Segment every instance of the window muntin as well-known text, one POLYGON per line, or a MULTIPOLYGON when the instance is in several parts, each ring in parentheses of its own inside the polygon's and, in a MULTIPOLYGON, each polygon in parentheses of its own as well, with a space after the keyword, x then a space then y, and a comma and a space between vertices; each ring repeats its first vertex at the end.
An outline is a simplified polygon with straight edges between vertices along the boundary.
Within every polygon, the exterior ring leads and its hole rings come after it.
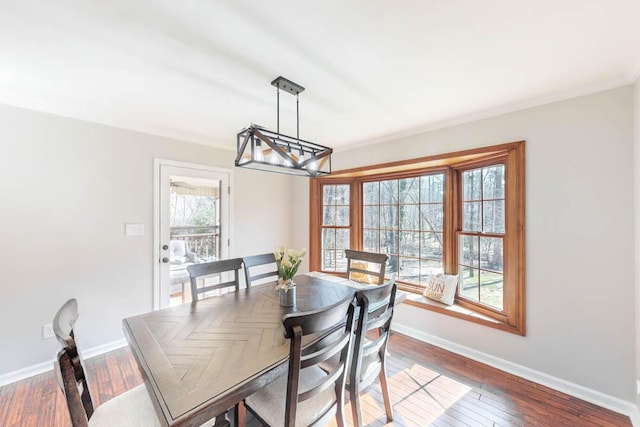
POLYGON ((341 272, 346 271, 346 259, 344 256, 344 250, 350 247, 350 184, 326 184, 322 186, 322 227, 321 248, 322 256, 321 269, 325 271, 332 271, 341 272))
POLYGON ((462 188, 462 226, 458 234, 458 271, 459 277, 458 296, 472 302, 485 305, 499 312, 504 312, 504 257, 505 221, 505 164, 499 164, 467 170, 460 172, 460 184, 462 188))
POLYGON ((362 248, 366 251, 386 253, 389 257, 386 269, 387 274, 398 273, 398 280, 415 285, 424 285, 431 274, 442 273, 444 269, 444 219, 444 196, 445 176, 444 172, 439 172, 411 177, 362 182, 362 209, 363 219, 362 248))

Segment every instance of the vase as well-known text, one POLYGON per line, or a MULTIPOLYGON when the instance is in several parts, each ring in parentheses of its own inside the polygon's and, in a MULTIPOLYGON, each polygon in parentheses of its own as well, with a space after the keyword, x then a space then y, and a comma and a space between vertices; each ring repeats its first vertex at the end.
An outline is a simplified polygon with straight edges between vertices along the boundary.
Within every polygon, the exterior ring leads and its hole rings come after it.
POLYGON ((295 284, 291 281, 288 287, 280 288, 279 290, 280 306, 294 306, 296 301, 296 288, 295 284))

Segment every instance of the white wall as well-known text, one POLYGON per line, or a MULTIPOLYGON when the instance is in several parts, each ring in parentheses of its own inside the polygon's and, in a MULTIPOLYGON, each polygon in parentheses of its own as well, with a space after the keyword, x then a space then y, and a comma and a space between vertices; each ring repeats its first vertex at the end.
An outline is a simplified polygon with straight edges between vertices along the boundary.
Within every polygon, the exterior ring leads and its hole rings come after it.
MULTIPOLYGON (((399 306, 394 322, 589 388, 633 402, 635 367, 633 193, 633 88, 628 86, 612 90, 370 146, 362 150, 337 152, 333 159, 335 170, 522 140, 526 140, 526 285, 527 335, 523 337, 406 305, 399 306)), ((308 185, 296 184, 296 196, 301 204, 308 199, 308 185)), ((308 236, 307 230, 300 228, 295 235, 308 236)), ((299 215, 308 219, 308 211, 299 215)), ((299 244, 308 245, 308 238, 299 244)))
MULTIPOLYGON (((0 375, 53 359, 57 346, 55 340, 41 341, 41 325, 51 322, 58 307, 71 296, 79 300, 80 319, 77 326, 79 343, 85 349, 123 338, 121 319, 152 309, 153 158, 161 158, 231 168, 236 153, 52 115, 0 105, 0 375), (141 237, 124 237, 124 223, 145 223, 146 235, 141 237)), ((281 242, 290 240, 289 212, 290 196, 288 191, 290 178, 282 175, 235 169, 232 244, 233 253, 238 256, 270 251, 281 242)))

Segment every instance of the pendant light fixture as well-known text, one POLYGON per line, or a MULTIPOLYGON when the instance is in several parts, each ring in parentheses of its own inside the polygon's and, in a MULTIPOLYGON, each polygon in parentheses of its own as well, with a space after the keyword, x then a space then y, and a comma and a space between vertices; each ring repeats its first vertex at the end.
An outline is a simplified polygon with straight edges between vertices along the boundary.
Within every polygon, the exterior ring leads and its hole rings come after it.
POLYGON ((237 155, 234 166, 297 175, 310 176, 314 177, 331 174, 331 159, 332 149, 324 146, 299 139, 299 95, 305 88, 283 77, 281 75, 270 83, 277 88, 277 131, 273 132, 254 124, 244 129, 237 134, 237 155), (280 133, 280 89, 296 96, 296 138, 280 133))

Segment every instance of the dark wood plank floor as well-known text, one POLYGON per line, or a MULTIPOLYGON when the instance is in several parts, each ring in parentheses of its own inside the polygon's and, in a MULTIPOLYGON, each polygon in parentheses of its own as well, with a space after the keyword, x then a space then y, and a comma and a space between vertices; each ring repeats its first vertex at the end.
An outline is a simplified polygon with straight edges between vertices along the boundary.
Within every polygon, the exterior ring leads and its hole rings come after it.
MULTIPOLYGON (((365 425, 372 426, 394 425, 405 426, 625 426, 631 426, 629 418, 441 349, 396 333, 390 339, 388 364, 391 393, 395 414, 394 422, 387 425, 379 385, 371 386, 362 397, 365 425)), ((0 388, 0 426, 70 426, 66 405, 53 373, 49 372, 0 388)), ((92 395, 97 405, 143 382, 129 349, 124 348, 86 361, 92 395)), ((350 409, 347 407, 347 419, 350 425, 350 409)), ((250 420, 249 427, 257 425, 256 420, 250 420)))

